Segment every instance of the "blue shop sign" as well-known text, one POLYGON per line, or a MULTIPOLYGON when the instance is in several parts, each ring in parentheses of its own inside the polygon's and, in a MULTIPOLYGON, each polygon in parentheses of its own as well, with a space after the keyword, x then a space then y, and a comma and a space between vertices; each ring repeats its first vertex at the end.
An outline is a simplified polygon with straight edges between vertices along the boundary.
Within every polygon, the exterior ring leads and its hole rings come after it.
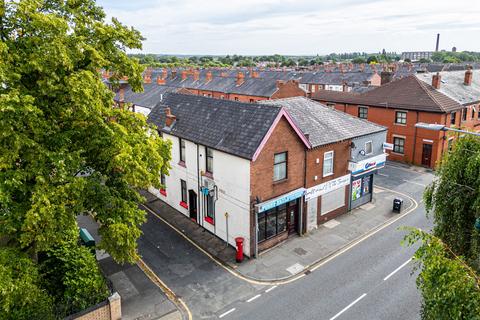
POLYGON ((303 196, 305 192, 305 188, 301 188, 287 194, 263 203, 257 205, 258 211, 259 213, 265 211, 266 211, 281 205, 299 198, 303 196))

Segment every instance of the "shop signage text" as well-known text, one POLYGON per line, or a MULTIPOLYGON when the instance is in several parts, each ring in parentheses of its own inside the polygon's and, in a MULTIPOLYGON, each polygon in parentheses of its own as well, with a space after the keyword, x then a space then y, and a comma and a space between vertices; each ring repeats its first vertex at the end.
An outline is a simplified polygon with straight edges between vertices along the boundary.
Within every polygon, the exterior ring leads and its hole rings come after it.
POLYGON ((386 158, 386 154, 382 154, 377 156, 361 161, 357 163, 350 162, 349 165, 349 169, 352 173, 353 174, 357 174, 365 172, 370 170, 382 168, 385 164, 386 158))
POLYGON ((330 192, 350 184, 350 174, 347 174, 347 175, 334 179, 307 189, 305 193, 305 201, 309 201, 310 200, 318 197, 322 195, 330 192))
POLYGON ((305 188, 301 188, 296 190, 279 197, 259 204, 257 205, 258 211, 259 213, 276 207, 286 203, 294 200, 303 196, 305 192, 305 188))

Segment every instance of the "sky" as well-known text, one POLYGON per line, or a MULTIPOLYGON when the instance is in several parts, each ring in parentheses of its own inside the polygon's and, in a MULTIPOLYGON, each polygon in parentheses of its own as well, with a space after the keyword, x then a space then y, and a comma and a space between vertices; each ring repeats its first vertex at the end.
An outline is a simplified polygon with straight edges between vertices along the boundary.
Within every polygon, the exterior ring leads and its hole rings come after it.
POLYGON ((480 0, 290 0, 96 0, 104 9, 108 18, 115 17, 125 24, 139 30, 146 39, 143 44, 143 53, 211 55, 238 54, 247 55, 267 55, 276 53, 286 55, 310 55, 347 52, 378 52, 384 49, 388 52, 417 51, 431 51, 435 49, 436 34, 440 33, 440 49, 450 50, 454 46, 460 51, 480 51, 480 0))

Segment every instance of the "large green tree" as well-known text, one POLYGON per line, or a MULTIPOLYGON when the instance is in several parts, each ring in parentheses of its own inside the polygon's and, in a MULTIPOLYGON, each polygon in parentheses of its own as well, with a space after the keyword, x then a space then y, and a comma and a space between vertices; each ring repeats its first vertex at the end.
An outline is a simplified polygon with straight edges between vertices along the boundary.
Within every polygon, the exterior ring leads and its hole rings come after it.
POLYGON ((480 271, 479 261, 480 257, 480 234, 475 228, 476 219, 480 218, 480 138, 468 135, 457 140, 452 150, 445 155, 436 173, 437 179, 426 190, 424 197, 427 211, 433 215, 434 221, 434 234, 444 241, 457 255, 464 256, 473 267, 480 271))
POLYGON ((138 31, 123 25, 115 19, 107 23, 103 10, 92 0, 31 0, 9 1, 0 0, 0 239, 33 255, 54 248, 57 243, 78 237, 77 214, 91 214, 100 224, 101 248, 106 249, 119 262, 131 262, 137 259, 136 240, 141 235, 140 226, 145 221, 145 213, 136 206, 141 199, 135 188, 160 187, 159 172, 167 173, 170 156, 170 145, 162 140, 155 129, 147 125, 145 118, 126 109, 113 107, 113 94, 102 82, 99 70, 111 71, 110 81, 115 86, 124 76, 135 90, 141 90, 141 68, 138 62, 128 57, 125 50, 141 48, 141 36, 138 31))

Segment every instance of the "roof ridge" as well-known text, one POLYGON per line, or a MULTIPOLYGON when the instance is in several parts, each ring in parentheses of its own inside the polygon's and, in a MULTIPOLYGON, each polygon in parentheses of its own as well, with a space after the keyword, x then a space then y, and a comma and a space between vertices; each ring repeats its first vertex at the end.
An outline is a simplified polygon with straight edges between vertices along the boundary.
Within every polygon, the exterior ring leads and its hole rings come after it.
MULTIPOLYGON (((430 89, 436 90, 434 87, 423 81, 419 79, 415 76, 413 76, 417 82, 426 93, 433 102, 440 107, 440 109, 446 112, 445 108, 443 106, 433 95, 429 90, 430 89)), ((444 94, 438 91, 435 91, 435 92, 443 95, 444 94)))

